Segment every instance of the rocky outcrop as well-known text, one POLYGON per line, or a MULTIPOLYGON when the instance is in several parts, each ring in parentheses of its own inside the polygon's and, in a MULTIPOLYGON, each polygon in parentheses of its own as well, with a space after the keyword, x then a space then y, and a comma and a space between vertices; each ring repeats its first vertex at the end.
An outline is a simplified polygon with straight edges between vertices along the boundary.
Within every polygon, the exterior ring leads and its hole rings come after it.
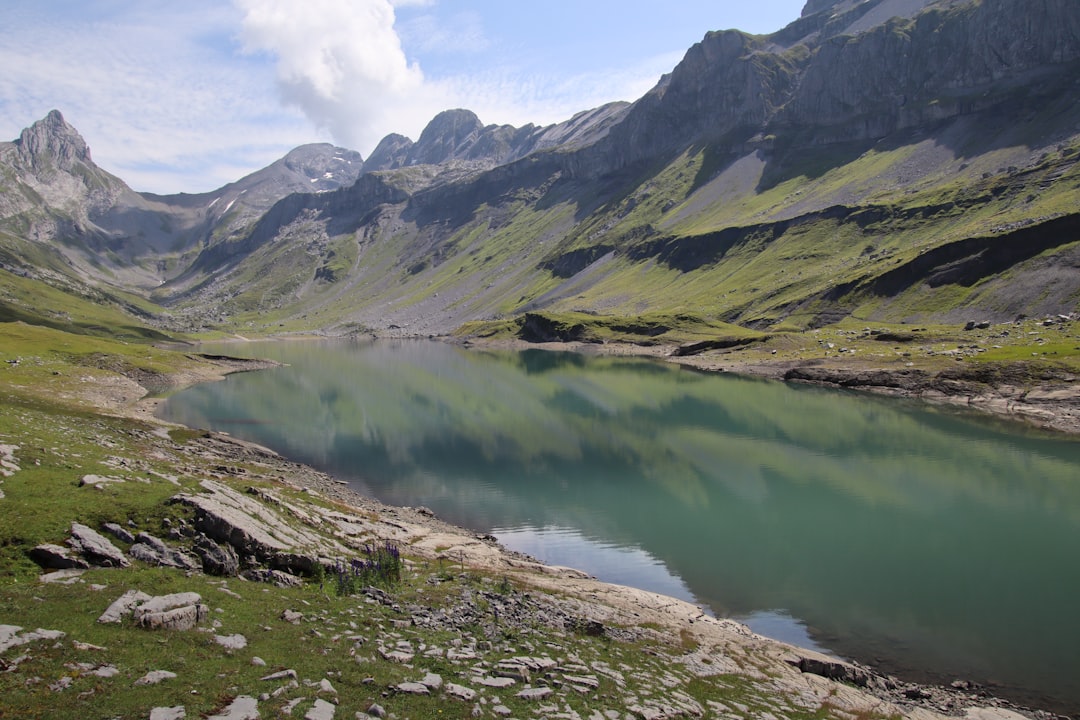
POLYGON ((240 555, 276 565, 280 568, 301 571, 311 571, 317 563, 310 557, 321 555, 340 557, 349 555, 347 547, 329 541, 319 533, 306 531, 298 523, 291 523, 274 509, 254 498, 245 496, 223 484, 210 480, 203 480, 201 486, 208 492, 199 494, 180 494, 172 498, 172 502, 184 504, 195 509, 195 527, 211 539, 231 546, 240 555))
POLYGON ((122 551, 117 548, 106 538, 90 528, 79 523, 72 523, 71 530, 71 536, 67 542, 73 549, 79 553, 92 565, 123 568, 130 566, 130 562, 124 555, 122 551))

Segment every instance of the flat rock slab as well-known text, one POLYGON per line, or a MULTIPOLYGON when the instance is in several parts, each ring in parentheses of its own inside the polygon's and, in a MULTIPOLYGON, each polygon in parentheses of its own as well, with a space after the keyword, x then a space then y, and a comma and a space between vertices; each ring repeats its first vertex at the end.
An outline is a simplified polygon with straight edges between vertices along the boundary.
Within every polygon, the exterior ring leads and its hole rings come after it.
POLYGON ((408 694, 421 695, 428 695, 430 692, 429 688, 424 684, 415 682, 405 682, 397 685, 396 689, 400 692, 408 694))
POLYGON ((134 682, 136 686, 156 685, 166 680, 173 679, 177 677, 176 673, 162 670, 155 670, 149 672, 134 682))
POLYGON ((81 577, 85 571, 81 569, 62 569, 40 575, 38 578, 39 582, 46 583, 70 585, 79 582, 81 577))
POLYGON ((512 678, 506 677, 478 677, 473 679, 474 683, 488 687, 497 688, 506 688, 515 685, 517 681, 512 678))
POLYGON ((266 504, 211 480, 202 480, 201 487, 208 492, 194 495, 185 493, 174 496, 172 501, 195 508, 195 526, 212 539, 233 546, 241 555, 253 555, 264 561, 281 553, 312 550, 333 556, 348 555, 348 549, 321 536, 298 527, 266 504))
POLYGON ((460 685, 452 683, 448 683, 445 688, 445 693, 450 696, 465 701, 470 701, 476 698, 477 692, 470 688, 460 685))
POLYGON ((527 688, 520 691, 516 694, 517 697, 526 700, 541 700, 553 694, 554 690, 549 687, 538 687, 534 688, 527 688))
POLYGON ((150 713, 149 720, 184 720, 186 717, 186 709, 182 706, 174 707, 157 707, 152 709, 150 713))
POLYGON ((108 567, 129 567, 130 563, 121 551, 102 535, 87 526, 73 522, 71 528, 71 536, 68 540, 68 544, 85 558, 90 564, 108 567))
POLYGON ((21 632, 21 626, 5 625, 0 625, 0 653, 10 648, 42 640, 56 640, 64 637, 65 633, 61 631, 40 629, 33 631, 21 632))
POLYGON ((249 696, 239 696, 227 707, 223 713, 211 716, 206 720, 259 720, 260 716, 257 706, 257 700, 249 696))
POLYGON ((247 645, 247 638, 241 634, 236 634, 227 636, 215 635, 215 641, 220 645, 227 649, 236 650, 245 648, 247 645))
POLYGON ((335 705, 320 699, 316 699, 314 704, 304 716, 304 720, 333 720, 336 709, 335 705))
POLYGON ((80 487, 90 486, 100 489, 109 484, 117 484, 126 482, 124 478, 109 476, 102 476, 89 474, 82 477, 79 482, 80 487))

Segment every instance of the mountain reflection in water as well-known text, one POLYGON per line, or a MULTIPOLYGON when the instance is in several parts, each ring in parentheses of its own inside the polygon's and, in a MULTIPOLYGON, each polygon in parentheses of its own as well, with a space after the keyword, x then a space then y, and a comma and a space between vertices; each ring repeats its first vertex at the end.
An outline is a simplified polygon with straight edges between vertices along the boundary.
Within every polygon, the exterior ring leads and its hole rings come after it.
POLYGON ((507 546, 611 580, 690 599, 721 616, 734 616, 865 662, 908 678, 946 682, 959 678, 996 686, 994 691, 1062 712, 1080 711, 1080 621, 1075 610, 1080 591, 1080 443, 1046 436, 1017 426, 914 403, 743 378, 698 373, 658 362, 542 351, 482 352, 431 342, 382 341, 369 343, 256 343, 223 349, 287 362, 289 367, 234 376, 222 383, 192 388, 170 398, 162 412, 173 421, 229 431, 348 480, 354 488, 391 504, 428 506, 449 521, 498 536, 507 546))

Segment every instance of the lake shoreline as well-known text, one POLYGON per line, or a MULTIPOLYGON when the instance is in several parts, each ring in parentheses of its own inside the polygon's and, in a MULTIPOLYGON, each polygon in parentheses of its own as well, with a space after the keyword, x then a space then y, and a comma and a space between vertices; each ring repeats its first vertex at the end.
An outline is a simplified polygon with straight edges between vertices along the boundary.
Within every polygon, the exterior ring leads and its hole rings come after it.
POLYGON ((480 349, 532 349, 653 358, 701 371, 730 374, 776 381, 803 383, 947 405, 1017 422, 1072 438, 1080 438, 1080 381, 1067 372, 1053 373, 1033 371, 1028 363, 1018 362, 992 368, 964 366, 941 369, 889 365, 839 356, 798 360, 749 358, 738 349, 684 356, 676 355, 677 345, 636 345, 631 343, 529 342, 517 339, 449 338, 450 342, 480 349))
MULTIPOLYGON (((618 613, 679 631, 692 626, 695 632, 720 633, 726 643, 749 646, 769 657, 779 667, 794 667, 802 674, 859 684, 859 692, 899 707, 905 716, 930 718, 938 713, 952 714, 968 708, 990 708, 992 714, 979 717, 1017 718, 1013 711, 1024 710, 1028 717, 1061 717, 1044 710, 1028 710, 1009 701, 993 697, 988 690, 959 681, 952 688, 901 681, 881 674, 866 666, 844 662, 756 635, 735 621, 711 619, 693 604, 640 590, 603 583, 573 569, 548 566, 520 553, 515 553, 470 530, 444 523, 424 508, 392 507, 352 490, 341 481, 277 455, 274 451, 215 432, 207 434, 222 442, 225 447, 235 446, 238 458, 254 451, 263 457, 263 462, 281 463, 290 481, 354 507, 385 514, 406 527, 464 537, 481 549, 479 556, 468 556, 466 562, 488 563, 497 562, 524 574, 536 587, 603 599, 602 603, 618 613)), ((223 379, 228 374, 273 367, 275 363, 223 356, 202 356, 206 364, 169 380, 170 387, 177 389, 198 383, 223 379)), ((111 411, 157 424, 169 424, 154 415, 162 399, 146 396, 133 404, 118 398, 111 411)), ((600 353, 615 355, 653 355, 634 351, 634 347, 602 347, 600 353)), ((783 380, 775 367, 762 372, 743 372, 739 374, 783 380)), ((598 351, 596 347, 546 346, 548 350, 575 350, 598 351)), ((714 372, 735 372, 726 368, 699 367, 693 362, 682 362, 687 366, 714 372)), ((537 347, 526 343, 518 347, 537 347)))

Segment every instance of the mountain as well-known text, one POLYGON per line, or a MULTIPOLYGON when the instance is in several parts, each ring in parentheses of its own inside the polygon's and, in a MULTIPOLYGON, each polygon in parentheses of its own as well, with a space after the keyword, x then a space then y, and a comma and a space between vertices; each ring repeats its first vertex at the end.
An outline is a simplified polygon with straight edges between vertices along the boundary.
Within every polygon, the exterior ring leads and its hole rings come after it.
POLYGON ((806 328, 853 315, 868 321, 947 322, 1075 311, 1080 291, 1080 104, 1080 6, 1073 0, 808 0, 800 18, 775 34, 760 37, 733 30, 707 33, 657 85, 636 102, 611 104, 548 127, 484 125, 473 112, 459 108, 438 114, 416 140, 390 134, 367 159, 331 146, 306 146, 247 178, 207 195, 154 196, 136 193, 94 166, 79 136, 55 112, 0 149, 4 181, 0 211, 5 268, 28 242, 64 253, 83 279, 137 290, 168 308, 169 322, 180 328, 406 328, 410 332, 444 332, 475 319, 493 322, 537 311, 629 317, 689 315, 759 328, 806 328))
POLYGON ((0 250, 6 265, 28 274, 41 274, 43 265, 57 272, 91 284, 102 281, 125 289, 157 287, 175 268, 185 266, 184 256, 257 219, 279 200, 292 194, 322 192, 353 184, 364 167, 359 153, 325 144, 300 146, 268 167, 209 194, 163 196, 136 192, 94 163, 86 142, 56 109, 24 131, 16 141, 0 144, 0 162, 3 184, 0 188, 0 250))

